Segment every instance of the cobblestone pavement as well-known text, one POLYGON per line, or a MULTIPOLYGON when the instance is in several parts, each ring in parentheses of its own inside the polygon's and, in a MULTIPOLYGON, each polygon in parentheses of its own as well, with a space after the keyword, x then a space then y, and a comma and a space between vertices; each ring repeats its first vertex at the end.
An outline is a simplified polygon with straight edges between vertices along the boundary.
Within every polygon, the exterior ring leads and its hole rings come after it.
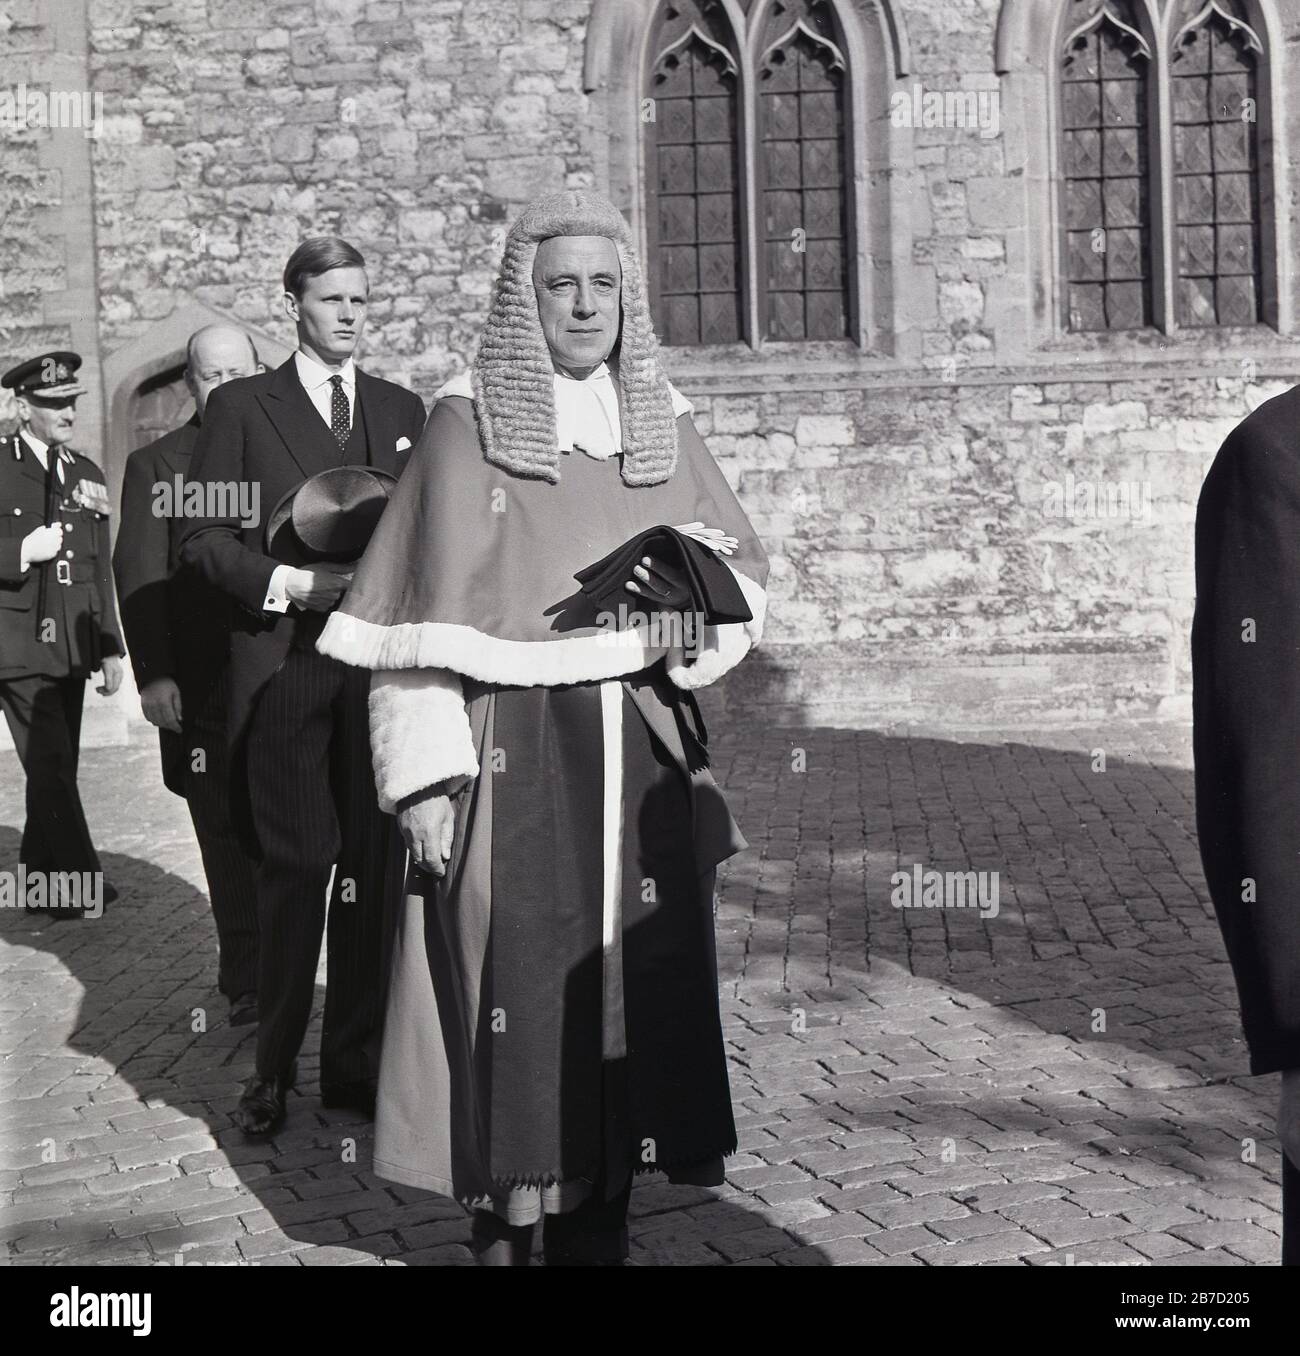
MULTIPOLYGON (((724 1010, 741 1147, 717 1193, 648 1179, 633 1195, 633 1258, 644 1264, 850 1265, 1276 1263, 1279 1255, 1279 1159, 1272 1125, 1277 1079, 1249 1079, 1228 970, 1201 877, 1193 829, 1188 733, 1182 728, 1130 726, 1086 733, 904 736, 825 729, 719 733, 714 761, 753 846, 724 872, 717 911, 724 1010), (897 869, 997 872, 998 910, 893 907, 890 875, 897 869)), ((271 1144, 247 1145, 229 1119, 253 1052, 248 1029, 228 1029, 214 983, 214 939, 185 807, 160 787, 154 746, 143 738, 130 748, 87 751, 82 780, 94 832, 123 898, 98 921, 37 926, 10 909, 1 917, 0 1232, 12 1262, 358 1263, 465 1264, 468 1222, 454 1202, 385 1183, 367 1171, 371 1125, 320 1107, 316 1083, 317 1012, 285 1131, 271 1144)), ((22 789, 13 755, 0 757, 0 868, 15 866, 22 789)))

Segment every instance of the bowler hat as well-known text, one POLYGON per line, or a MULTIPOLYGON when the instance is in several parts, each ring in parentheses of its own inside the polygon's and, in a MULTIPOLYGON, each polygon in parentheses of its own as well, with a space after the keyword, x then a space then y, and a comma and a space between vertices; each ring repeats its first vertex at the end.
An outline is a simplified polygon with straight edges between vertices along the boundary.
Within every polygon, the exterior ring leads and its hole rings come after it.
POLYGON ((271 513, 266 529, 267 552, 282 562, 299 565, 322 562, 352 564, 361 557, 397 481, 390 473, 370 467, 344 466, 327 469, 301 482, 281 498, 271 513))

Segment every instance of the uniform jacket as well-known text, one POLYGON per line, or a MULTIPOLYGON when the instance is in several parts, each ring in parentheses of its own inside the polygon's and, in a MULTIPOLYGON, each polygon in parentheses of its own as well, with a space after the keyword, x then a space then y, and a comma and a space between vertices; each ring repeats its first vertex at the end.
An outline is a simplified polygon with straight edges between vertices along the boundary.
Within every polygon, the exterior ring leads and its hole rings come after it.
MULTIPOLYGON (((293 605, 286 616, 266 612, 264 604, 276 562, 264 549, 264 524, 281 498, 310 476, 340 463, 339 446, 300 383, 292 357, 276 370, 223 384, 209 398, 191 462, 190 479, 200 485, 231 481, 258 487, 260 521, 247 527, 234 517, 187 519, 181 534, 180 560, 237 603, 230 640, 231 694, 227 736, 233 748, 239 748, 258 695, 288 654, 298 611, 293 605)), ((409 390, 356 369, 356 393, 370 449, 370 465, 399 476, 424 426, 424 403, 409 390)))
POLYGON ((1195 767, 1198 833, 1205 873, 1235 975, 1253 1072, 1260 1073, 1300 1067, 1300 386, 1261 405, 1227 437, 1202 487, 1196 522, 1196 606, 1192 637, 1195 767))
MULTIPOLYGON (((157 502, 172 508, 178 478, 187 479, 200 426, 197 417, 129 455, 123 481, 120 525, 113 558, 123 626, 137 685, 141 689, 159 677, 171 677, 180 686, 183 717, 187 725, 204 706, 228 662, 232 601, 189 568, 179 567, 179 542, 185 519, 179 512, 154 513, 157 502), (167 499, 157 500, 157 487, 164 487, 167 499)), ((177 794, 183 794, 185 735, 162 730, 159 734, 165 783, 177 794)))
POLYGON ((20 549, 23 538, 46 521, 47 473, 31 449, 16 432, 0 439, 0 679, 37 674, 86 676, 99 667, 103 657, 123 653, 110 567, 110 531, 104 475, 89 458, 65 448, 50 450, 63 474, 55 479, 54 521, 64 524, 63 546, 57 559, 20 570, 20 549), (44 578, 43 619, 37 606, 44 578))

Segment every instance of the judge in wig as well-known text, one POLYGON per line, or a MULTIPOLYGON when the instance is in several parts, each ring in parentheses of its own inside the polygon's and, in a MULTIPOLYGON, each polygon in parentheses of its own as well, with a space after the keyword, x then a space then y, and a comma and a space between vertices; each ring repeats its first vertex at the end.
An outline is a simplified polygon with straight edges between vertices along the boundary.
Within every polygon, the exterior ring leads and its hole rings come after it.
POLYGON ((718 1005, 712 905, 716 864, 745 846, 714 780, 693 691, 721 679, 761 638, 768 562, 749 522, 693 425, 690 405, 666 380, 629 231, 617 209, 596 194, 572 190, 534 202, 512 227, 473 370, 446 385, 343 602, 318 641, 322 652, 373 670, 369 717, 380 804, 397 815, 412 858, 395 949, 377 1110, 375 1171, 390 1180, 451 1195, 474 1209, 473 1248, 481 1264, 527 1264, 535 1222, 542 1220, 546 1264, 621 1264, 627 1256, 626 1211, 635 1174, 661 1170, 673 1181, 715 1186, 736 1143, 718 1005), (675 528, 731 590, 748 620, 702 622, 689 566, 669 552, 633 556, 615 600, 584 592, 576 576, 650 528, 675 528))

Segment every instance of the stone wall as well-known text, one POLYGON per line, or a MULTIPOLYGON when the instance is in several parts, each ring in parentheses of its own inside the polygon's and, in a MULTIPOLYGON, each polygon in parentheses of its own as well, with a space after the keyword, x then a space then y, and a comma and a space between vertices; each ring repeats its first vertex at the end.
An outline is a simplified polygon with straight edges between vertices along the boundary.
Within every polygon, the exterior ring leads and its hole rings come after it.
MULTIPOLYGON (((1278 291, 1283 329, 1080 336, 1055 333, 1046 271, 1051 195, 1040 62, 998 73, 998 0, 913 0, 893 6, 906 41, 890 49, 870 0, 849 0, 893 75, 871 92, 870 191, 886 200, 887 237, 870 261, 889 300, 888 324, 869 353, 841 345, 670 352, 669 365, 773 555, 772 617, 766 651, 725 686, 730 706, 769 718, 963 725, 1187 712, 1192 523, 1199 477, 1224 431, 1300 369, 1289 158, 1300 141, 1300 65, 1279 68, 1288 121, 1274 129, 1283 245, 1278 291), (886 126, 889 94, 915 88, 997 93, 1000 128, 886 126), (1106 493, 1137 495, 1107 512, 1106 493), (1052 486, 1074 506, 1051 511, 1052 486)), ((277 282, 285 257, 302 235, 328 229, 358 240, 371 265, 375 293, 365 362, 426 396, 470 358, 507 222, 535 193, 561 185, 610 187, 637 222, 624 124, 637 90, 624 47, 607 54, 601 79, 583 79, 594 13, 636 15, 645 0, 188 0, 80 0, 91 84, 105 99, 104 134, 91 143, 94 188, 80 216, 30 145, 5 146, 4 183, 94 242, 96 343, 110 355, 192 300, 287 337, 277 282)), ((4 300, 14 348, 57 339, 38 298, 64 284, 70 250, 12 206, 0 229, 5 275, 22 281, 4 300)), ((12 27, 0 37, 0 82, 21 78, 25 53, 51 44, 35 0, 9 0, 12 27)), ((1274 4, 1277 63, 1300 38, 1300 3, 1274 4)), ((79 4, 57 0, 66 28, 79 4)))
POLYGON ((278 281, 288 254, 303 235, 336 231, 361 243, 375 290, 365 349, 373 366, 429 395, 471 349, 500 253, 505 222, 518 206, 547 188, 591 183, 591 127, 580 85, 586 0, 499 0, 467 5, 457 0, 280 0, 207 0, 206 4, 149 4, 134 0, 94 0, 92 36, 96 84, 106 90, 111 110, 95 157, 102 329, 110 347, 169 313, 181 293, 273 331, 284 325, 278 281))
POLYGON ((761 394, 696 390, 697 420, 772 554, 773 606, 765 649, 727 685, 732 710, 775 719, 878 727, 1028 725, 1129 716, 1189 717, 1194 505, 1203 473, 1223 436, 1255 405, 1291 383, 1221 378, 1135 378, 1116 371, 1072 381, 859 384, 789 383, 761 394))

